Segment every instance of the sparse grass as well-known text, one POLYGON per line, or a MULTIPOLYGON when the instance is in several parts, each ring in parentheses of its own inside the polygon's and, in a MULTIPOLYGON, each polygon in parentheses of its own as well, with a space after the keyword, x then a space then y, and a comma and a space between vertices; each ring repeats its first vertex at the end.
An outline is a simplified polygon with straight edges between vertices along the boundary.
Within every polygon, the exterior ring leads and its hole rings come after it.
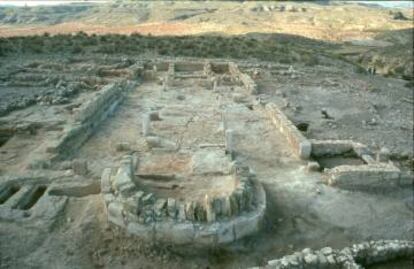
POLYGON ((16 37, 4 38, 0 39, 0 55, 15 53, 44 53, 69 52, 74 54, 85 53, 103 53, 112 54, 116 53, 137 55, 151 53, 168 56, 181 56, 211 58, 254 59, 286 63, 303 63, 310 66, 319 64, 318 58, 315 53, 294 44, 285 40, 278 42, 271 42, 264 40, 247 37, 197 36, 183 36, 179 37, 167 36, 146 36, 138 34, 127 35, 110 34, 101 36, 95 35, 88 35, 82 32, 72 35, 69 34, 65 35, 61 34, 53 36, 46 34, 40 36, 16 37))

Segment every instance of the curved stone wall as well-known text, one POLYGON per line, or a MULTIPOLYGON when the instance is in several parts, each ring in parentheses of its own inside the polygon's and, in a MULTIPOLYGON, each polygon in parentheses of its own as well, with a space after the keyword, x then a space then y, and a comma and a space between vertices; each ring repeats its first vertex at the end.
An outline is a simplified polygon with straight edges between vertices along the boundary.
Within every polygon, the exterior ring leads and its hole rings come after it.
POLYGON ((265 193, 261 185, 253 180, 247 167, 235 166, 234 175, 237 183, 231 195, 224 197, 211 197, 205 196, 202 202, 187 201, 183 202, 170 198, 158 198, 152 193, 147 193, 138 189, 134 181, 133 171, 135 171, 138 161, 137 157, 129 155, 124 157, 116 173, 109 168, 104 169, 101 180, 101 190, 108 214, 108 221, 125 229, 130 233, 138 236, 145 240, 155 240, 180 244, 212 245, 230 242, 258 231, 265 211, 266 205, 265 193))

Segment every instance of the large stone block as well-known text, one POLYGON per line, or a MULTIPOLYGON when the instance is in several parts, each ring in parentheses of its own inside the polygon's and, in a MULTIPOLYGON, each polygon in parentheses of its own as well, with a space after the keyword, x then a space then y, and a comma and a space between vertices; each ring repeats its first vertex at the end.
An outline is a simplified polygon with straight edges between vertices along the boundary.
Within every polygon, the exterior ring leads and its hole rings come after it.
POLYGON ((123 204, 119 202, 115 201, 112 202, 108 204, 108 221, 109 221, 121 227, 125 227, 124 216, 123 204))
POLYGON ((101 180, 101 192, 104 193, 110 193, 112 190, 111 175, 112 171, 111 168, 105 168, 102 173, 101 180))
POLYGON ((299 154, 300 158, 305 159, 309 159, 310 155, 311 155, 312 145, 308 140, 303 140, 299 145, 299 154))

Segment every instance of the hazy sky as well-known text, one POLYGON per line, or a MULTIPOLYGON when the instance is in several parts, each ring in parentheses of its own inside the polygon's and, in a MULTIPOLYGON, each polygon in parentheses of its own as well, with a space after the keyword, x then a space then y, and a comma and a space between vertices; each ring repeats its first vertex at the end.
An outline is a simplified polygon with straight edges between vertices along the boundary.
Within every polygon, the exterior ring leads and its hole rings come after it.
POLYGON ((413 1, 351 1, 354 2, 364 3, 371 4, 375 4, 380 5, 384 7, 391 7, 389 8, 396 7, 413 8, 413 1))
POLYGON ((71 3, 78 2, 104 2, 106 1, 92 0, 86 0, 88 1, 80 0, 74 0, 76 1, 70 0, 51 1, 47 0, 40 1, 32 0, 0 0, 0 5, 6 5, 23 6, 27 5, 28 6, 47 5, 54 5, 71 3))
MULTIPOLYGON (((28 5, 26 6, 46 5, 50 5, 65 4, 73 2, 86 2, 83 0, 77 0, 73 1, 67 0, 54 1, 50 0, 44 0, 40 1, 32 0, 0 0, 0 5, 8 5, 23 6, 28 5)), ((377 4, 386 7, 398 7, 413 8, 414 6, 412 5, 414 5, 412 1, 347 1, 349 2, 353 2, 368 3, 377 4)), ((104 2, 108 0, 106 0, 86 0, 89 2, 104 2)))

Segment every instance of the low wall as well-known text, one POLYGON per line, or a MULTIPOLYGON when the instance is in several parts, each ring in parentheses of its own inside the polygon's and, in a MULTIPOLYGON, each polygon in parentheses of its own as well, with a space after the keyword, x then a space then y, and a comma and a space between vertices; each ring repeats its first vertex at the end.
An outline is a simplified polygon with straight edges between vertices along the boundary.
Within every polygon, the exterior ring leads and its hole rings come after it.
POLYGON ((145 240, 156 240, 179 244, 212 245, 230 242, 255 232, 259 230, 266 206, 264 190, 260 184, 250 181, 246 174, 246 169, 237 170, 235 175, 240 180, 238 185, 229 197, 215 198, 210 199, 207 195, 202 203, 176 201, 172 198, 156 198, 153 193, 146 193, 137 189, 133 176, 137 163, 133 156, 125 156, 116 174, 109 168, 104 170, 101 180, 101 192, 107 209, 108 221, 116 225, 124 228, 130 233, 138 236, 145 240))
POLYGON ((243 85, 247 92, 251 94, 257 94, 258 92, 257 85, 254 81, 250 76, 246 74, 241 72, 236 64, 232 62, 231 61, 228 65, 229 71, 231 75, 236 81, 240 81, 243 85))
POLYGON ((126 80, 122 82, 106 85, 89 100, 77 109, 76 113, 73 118, 74 121, 65 128, 62 135, 57 140, 50 142, 47 148, 46 152, 57 154, 56 158, 59 158, 59 155, 69 153, 81 146, 93 133, 98 125, 110 115, 124 99, 124 92, 132 86, 127 84, 126 80))
POLYGON ((373 156, 368 147, 360 143, 357 143, 351 140, 320 140, 310 139, 311 145, 312 143, 312 148, 311 153, 312 157, 336 156, 339 155, 348 155, 346 154, 354 155, 361 158, 365 155, 373 156))
POLYGON ((266 110, 271 121, 279 130, 285 137, 295 153, 299 158, 306 159, 310 158, 312 148, 311 142, 303 136, 303 135, 297 128, 274 103, 268 103, 266 106, 266 110))
POLYGON ((400 186, 400 179, 401 171, 391 163, 372 163, 374 164, 356 166, 350 165, 343 165, 335 167, 331 169, 326 169, 324 177, 326 181, 329 185, 337 186, 346 189, 357 189, 361 190, 368 189, 366 190, 385 189, 394 186, 400 186))
POLYGON ((325 247, 319 250, 314 251, 308 248, 290 255, 285 256, 279 259, 268 261, 268 265, 261 267, 255 267, 255 268, 278 269, 294 269, 298 268, 309 269, 317 269, 321 268, 328 269, 357 269, 361 269, 365 266, 390 261, 397 259, 412 259, 414 252, 414 241, 392 240, 383 240, 379 241, 371 241, 353 245, 340 250, 333 249, 329 247, 325 247))

